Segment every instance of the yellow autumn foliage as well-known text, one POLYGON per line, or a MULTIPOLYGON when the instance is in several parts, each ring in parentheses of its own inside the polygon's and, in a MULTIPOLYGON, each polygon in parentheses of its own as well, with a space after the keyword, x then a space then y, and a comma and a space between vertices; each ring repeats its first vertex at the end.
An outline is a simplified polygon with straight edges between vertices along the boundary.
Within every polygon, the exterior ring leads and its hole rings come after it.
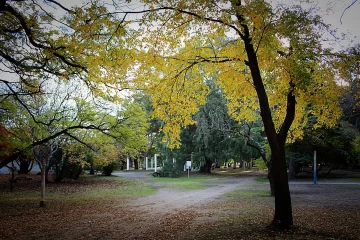
POLYGON ((261 73, 262 79, 272 113, 272 119, 278 131, 282 125, 287 112, 287 97, 289 93, 295 96, 296 102, 295 119, 290 128, 287 140, 289 142, 302 137, 304 128, 310 116, 316 119, 315 127, 326 126, 330 127, 334 125, 341 114, 337 98, 339 89, 335 82, 335 70, 320 56, 325 51, 320 44, 320 18, 306 13, 297 7, 273 9, 270 4, 260 0, 232 1, 213 1, 203 0, 193 3, 183 0, 173 1, 169 0, 145 1, 149 8, 155 10, 145 15, 138 35, 143 34, 142 41, 143 51, 138 60, 139 67, 134 81, 142 82, 142 86, 153 98, 154 116, 166 122, 162 129, 166 134, 169 148, 179 146, 180 129, 195 122, 192 117, 198 110, 198 106, 204 103, 208 90, 205 83, 208 78, 215 77, 218 85, 223 89, 228 101, 229 114, 238 121, 255 121, 260 118, 259 101, 247 62, 248 58, 242 38, 244 27, 240 24, 245 23, 249 28, 261 73), (237 17, 240 13, 244 19, 241 23, 237 17), (242 1, 241 6, 234 4, 242 1))

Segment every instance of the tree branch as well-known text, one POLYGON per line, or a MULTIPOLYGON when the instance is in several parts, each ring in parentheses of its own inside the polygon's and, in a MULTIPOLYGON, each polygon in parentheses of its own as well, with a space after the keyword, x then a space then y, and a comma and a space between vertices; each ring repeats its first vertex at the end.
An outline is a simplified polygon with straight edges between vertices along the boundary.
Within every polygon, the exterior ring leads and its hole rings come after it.
POLYGON ((343 10, 342 14, 340 18, 340 22, 342 25, 342 19, 343 17, 345 12, 355 4, 358 0, 353 0, 353 2, 343 10))
POLYGON ((69 61, 66 57, 55 51, 56 49, 53 48, 37 42, 34 38, 34 35, 32 31, 28 26, 25 20, 21 14, 17 12, 14 8, 9 5, 5 4, 4 9, 6 11, 13 15, 19 22, 22 27, 23 28, 26 35, 32 45, 37 48, 42 49, 48 50, 53 53, 53 55, 57 57, 69 66, 82 69, 83 71, 87 72, 87 68, 79 64, 69 61))

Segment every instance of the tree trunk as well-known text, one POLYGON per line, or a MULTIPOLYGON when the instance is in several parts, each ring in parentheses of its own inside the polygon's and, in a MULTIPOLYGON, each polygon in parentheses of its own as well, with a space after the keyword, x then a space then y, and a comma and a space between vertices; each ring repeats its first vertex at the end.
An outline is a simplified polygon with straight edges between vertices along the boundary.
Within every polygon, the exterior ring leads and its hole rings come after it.
POLYGON ((268 177, 270 188, 270 193, 272 197, 275 197, 275 190, 273 176, 272 178, 271 172, 268 172, 268 177))
POLYGON ((137 170, 139 169, 139 163, 138 159, 135 159, 134 162, 134 169, 137 170))
POLYGON ((95 174, 95 171, 93 163, 91 163, 90 166, 90 173, 88 174, 93 175, 95 174))
POLYGON ((233 168, 234 169, 236 169, 236 161, 234 159, 233 168))
POLYGON ((46 169, 46 160, 43 156, 42 162, 41 175, 41 196, 40 207, 45 207, 45 179, 46 173, 45 175, 46 169))
POLYGON ((11 179, 9 180, 10 182, 10 192, 14 191, 13 190, 13 184, 14 184, 16 180, 15 179, 15 174, 16 168, 13 166, 8 168, 11 170, 11 179))
POLYGON ((200 167, 200 172, 205 173, 211 173, 212 159, 206 158, 205 161, 204 165, 200 167))
POLYGON ((296 101, 294 93, 295 86, 292 78, 290 78, 289 85, 289 90, 287 96, 286 115, 281 125, 280 129, 276 129, 272 116, 269 101, 260 70, 256 52, 253 43, 253 39, 246 19, 240 9, 242 1, 239 0, 230 2, 235 6, 236 12, 236 16, 243 31, 237 32, 244 43, 247 56, 247 60, 245 60, 245 64, 249 67, 255 90, 257 95, 260 108, 260 114, 271 150, 272 158, 271 174, 275 191, 275 213, 273 222, 275 225, 287 228, 293 225, 292 209, 285 158, 285 144, 288 132, 295 118, 295 111, 296 101))
POLYGON ((17 162, 19 166, 19 169, 18 174, 27 174, 31 171, 33 166, 33 162, 32 160, 20 159, 21 160, 17 162))
POLYGON ((48 177, 50 169, 51 168, 46 168, 45 175, 45 182, 48 183, 49 183, 49 175, 48 177))
POLYGON ((296 178, 296 166, 295 159, 292 157, 291 156, 289 163, 289 179, 293 180, 294 179, 296 178))
POLYGON ((283 146, 277 151, 272 150, 272 161, 271 172, 275 193, 275 213, 273 221, 274 226, 275 225, 283 228, 287 228, 293 225, 292 208, 288 180, 286 165, 285 158, 285 147, 283 146))
POLYGON ((270 156, 270 162, 267 162, 266 165, 267 165, 268 171, 267 177, 269 181, 270 189, 271 196, 273 196, 274 198, 275 194, 275 191, 274 182, 271 171, 272 166, 271 162, 272 160, 270 156))

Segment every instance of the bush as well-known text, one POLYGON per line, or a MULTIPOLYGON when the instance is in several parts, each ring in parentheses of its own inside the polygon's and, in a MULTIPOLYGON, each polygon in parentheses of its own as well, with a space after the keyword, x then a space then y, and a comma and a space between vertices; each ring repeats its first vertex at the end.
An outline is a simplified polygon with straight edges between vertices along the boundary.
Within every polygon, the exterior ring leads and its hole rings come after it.
POLYGON ((76 180, 78 179, 80 175, 83 171, 83 167, 81 163, 77 162, 69 162, 69 160, 68 156, 65 156, 62 160, 62 158, 56 162, 54 167, 53 168, 55 171, 55 182, 59 182, 63 180, 64 178, 68 178, 76 180))
POLYGON ((161 177, 167 177, 176 178, 180 176, 180 172, 172 162, 168 161, 169 162, 165 162, 162 168, 161 173, 161 177))
POLYGON ((110 176, 113 171, 117 169, 119 164, 117 163, 119 162, 114 162, 108 165, 103 167, 103 174, 107 176, 110 176))
POLYGON ((266 170, 267 168, 267 167, 263 159, 261 158, 257 158, 259 159, 254 160, 254 163, 255 167, 259 169, 260 170, 266 170))

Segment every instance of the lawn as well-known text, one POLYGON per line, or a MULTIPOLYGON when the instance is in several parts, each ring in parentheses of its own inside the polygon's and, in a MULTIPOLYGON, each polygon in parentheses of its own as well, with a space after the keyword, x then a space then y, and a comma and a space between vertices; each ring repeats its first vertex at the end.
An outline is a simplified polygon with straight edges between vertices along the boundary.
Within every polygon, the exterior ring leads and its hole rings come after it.
POLYGON ((133 199, 142 196, 152 194, 156 191, 151 185, 140 182, 127 180, 120 177, 84 176, 77 180, 69 180, 59 183, 51 183, 47 184, 46 197, 46 208, 39 208, 40 196, 40 180, 39 176, 31 175, 32 180, 23 181, 19 181, 15 184, 13 193, 9 191, 8 175, 0 175, 0 239, 81 239, 92 233, 91 224, 97 223, 104 226, 103 229, 106 229, 107 221, 111 221, 109 227, 119 221, 127 221, 127 219, 134 219, 138 216, 130 209, 126 209, 126 204, 133 199), (61 235, 62 237, 56 238, 61 235))
MULTIPOLYGON (((107 177, 103 176, 85 175, 76 180, 68 180, 58 183, 51 183, 47 184, 46 196, 46 200, 50 202, 56 202, 63 203, 68 202, 75 203, 73 204, 93 201, 106 200, 112 200, 112 198, 124 198, 134 196, 134 197, 154 193, 155 189, 149 185, 136 181, 130 180, 126 180, 120 177, 113 176, 107 177)), ((39 176, 31 175, 32 180, 26 182, 20 181, 15 184, 13 192, 9 192, 6 181, 2 181, 0 197, 0 202, 26 201, 25 202, 39 201, 39 187, 40 183, 39 176)), ((6 178, 3 174, 2 178, 6 178)))
POLYGON ((205 188, 204 184, 210 180, 212 180, 216 179, 216 177, 209 175, 203 175, 195 174, 191 174, 189 178, 186 176, 182 176, 178 178, 176 178, 152 177, 151 179, 153 182, 160 183, 165 186, 169 188, 177 189, 182 190, 196 190, 203 189, 205 188))

